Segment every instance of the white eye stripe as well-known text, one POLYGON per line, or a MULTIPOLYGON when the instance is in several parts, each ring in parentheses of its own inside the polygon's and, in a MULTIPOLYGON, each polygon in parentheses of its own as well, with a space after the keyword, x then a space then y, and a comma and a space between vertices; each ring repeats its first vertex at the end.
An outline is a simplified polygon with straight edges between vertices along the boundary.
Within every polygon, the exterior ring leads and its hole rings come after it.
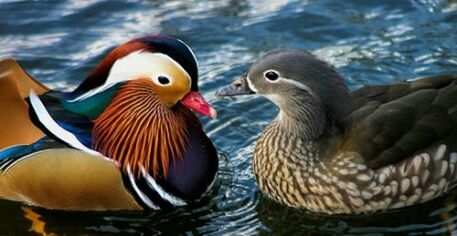
POLYGON ((282 81, 290 84, 296 87, 308 92, 313 98, 318 99, 320 99, 319 98, 310 87, 302 83, 295 80, 293 80, 285 78, 281 78, 282 81))
POLYGON ((293 80, 281 77, 279 78, 284 82, 288 83, 303 90, 310 91, 312 91, 310 87, 300 82, 293 80))
MULTIPOLYGON (((287 83, 302 90, 303 90, 307 91, 310 95, 316 98, 318 98, 312 89, 308 86, 302 83, 295 80, 290 79, 283 77, 281 77, 279 73, 277 71, 273 70, 268 70, 264 72, 265 79, 266 77, 266 73, 271 72, 275 72, 279 76, 276 80, 272 80, 266 79, 268 82, 273 83, 279 83, 277 82, 287 83)), ((248 80, 248 83, 251 88, 251 86, 253 87, 250 82, 250 80, 248 80)))
POLYGON ((282 77, 280 73, 278 71, 271 69, 264 71, 264 76, 268 82, 272 83, 276 83, 280 81, 282 81, 290 84, 303 90, 310 91, 312 91, 308 86, 302 83, 295 80, 288 79, 284 77, 282 77), (272 80, 267 77, 267 75, 269 72, 273 72, 274 73, 278 76, 276 79, 272 80))
MULTIPOLYGON (((158 82, 158 76, 164 73, 160 72, 157 76, 157 72, 162 70, 159 62, 164 62, 164 61, 172 63, 178 70, 182 72, 188 80, 189 86, 191 86, 191 77, 181 65, 170 57, 161 53, 156 53, 146 52, 142 50, 138 50, 131 53, 124 57, 117 60, 112 66, 107 79, 104 84, 85 93, 67 102, 74 102, 79 101, 104 91, 115 84, 120 82, 132 80, 149 75, 153 81, 157 81, 157 85, 165 86, 158 82)), ((172 79, 170 76, 166 75, 171 81, 172 79)))
POLYGON ((177 68, 187 77, 190 79, 190 76, 184 68, 177 62, 166 54, 137 51, 131 53, 125 57, 118 60, 114 63, 109 75, 107 81, 120 79, 125 80, 126 78, 137 77, 142 74, 153 74, 160 69, 160 61, 166 61, 170 62, 177 68), (123 76, 123 78, 119 78, 119 76, 123 76))

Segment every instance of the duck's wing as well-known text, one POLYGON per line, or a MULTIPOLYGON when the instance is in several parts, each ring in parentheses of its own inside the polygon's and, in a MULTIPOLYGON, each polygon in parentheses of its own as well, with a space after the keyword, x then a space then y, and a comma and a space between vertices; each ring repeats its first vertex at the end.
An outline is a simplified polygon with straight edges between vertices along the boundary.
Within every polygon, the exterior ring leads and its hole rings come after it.
POLYGON ((32 88, 37 94, 42 94, 48 91, 46 87, 35 80, 23 70, 21 66, 13 59, 6 59, 1 61, 0 62, 0 146, 0 150, 9 146, 23 144, 29 144, 34 142, 44 136, 43 132, 32 123, 29 116, 28 106, 24 99, 27 97, 32 88))
POLYGON ((342 145, 342 151, 353 151, 359 153, 369 167, 374 169, 391 164, 397 163, 415 154, 423 152, 426 148, 428 152, 436 152, 439 145, 443 144, 456 152, 457 106, 457 75, 449 75, 424 78, 419 80, 391 85, 364 87, 352 93, 353 109, 345 123, 345 140, 342 145))
POLYGON ((9 153, 0 153, 0 198, 21 202, 50 209, 85 211, 90 210, 142 210, 124 184, 122 174, 113 162, 100 156, 94 156, 86 152, 74 149, 64 148, 55 148, 36 151, 37 147, 16 146, 3 151, 9 153))
POLYGON ((124 184, 124 178, 113 162, 95 153, 68 148, 68 143, 58 137, 42 124, 37 116, 39 111, 42 116, 43 110, 38 111, 31 104, 30 90, 34 91, 34 98, 59 127, 74 135, 82 143, 90 147, 92 123, 89 119, 65 110, 60 102, 61 93, 51 91, 28 75, 13 59, 0 60, 0 198, 23 202, 32 205, 55 209, 70 210, 137 210, 141 209, 124 184))

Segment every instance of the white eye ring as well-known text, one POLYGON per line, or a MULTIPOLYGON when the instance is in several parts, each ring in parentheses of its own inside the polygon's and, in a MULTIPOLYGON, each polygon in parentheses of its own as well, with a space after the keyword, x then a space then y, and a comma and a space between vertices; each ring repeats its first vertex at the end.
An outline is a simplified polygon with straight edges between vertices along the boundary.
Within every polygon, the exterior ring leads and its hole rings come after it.
POLYGON ((157 75, 159 76, 152 77, 153 82, 160 86, 164 86, 163 87, 172 85, 173 81, 170 76, 164 75, 157 75))
POLYGON ((264 72, 264 76, 268 82, 273 83, 275 83, 279 81, 281 77, 280 76, 278 72, 274 70, 268 70, 264 72))

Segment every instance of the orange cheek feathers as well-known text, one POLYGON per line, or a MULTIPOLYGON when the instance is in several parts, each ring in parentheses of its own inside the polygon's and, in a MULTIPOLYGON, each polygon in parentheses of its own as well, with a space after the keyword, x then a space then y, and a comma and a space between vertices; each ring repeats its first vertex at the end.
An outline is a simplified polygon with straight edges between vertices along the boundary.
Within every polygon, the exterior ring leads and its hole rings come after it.
POLYGON ((187 94, 190 90, 190 86, 188 86, 181 84, 173 84, 172 86, 162 87, 158 85, 155 85, 153 89, 157 95, 159 100, 164 104, 166 104, 172 106, 174 105, 183 98, 185 94, 187 94))

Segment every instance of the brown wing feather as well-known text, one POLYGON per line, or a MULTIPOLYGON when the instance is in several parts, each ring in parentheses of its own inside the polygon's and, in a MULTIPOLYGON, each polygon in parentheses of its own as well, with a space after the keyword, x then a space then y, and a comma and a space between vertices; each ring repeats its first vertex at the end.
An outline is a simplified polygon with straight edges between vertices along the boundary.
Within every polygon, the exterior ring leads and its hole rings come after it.
POLYGON ((42 131, 33 125, 29 118, 28 107, 24 100, 28 95, 32 88, 37 94, 41 94, 49 90, 46 87, 40 84, 26 73, 14 59, 7 59, 0 61, 0 145, 0 149, 13 145, 33 143, 44 135, 42 131))
POLYGON ((364 87, 352 93, 354 108, 346 122, 346 139, 342 146, 344 151, 354 151, 360 153, 369 167, 376 169, 383 166, 397 163, 426 148, 438 142, 453 145, 448 139, 456 134, 457 120, 457 76, 438 76, 392 85, 364 87))
POLYGON ((21 161, 6 172, 0 175, 0 198, 4 198, 46 208, 53 209, 85 211, 86 210, 140 210, 142 209, 123 185, 122 177, 118 168, 111 162, 102 158, 92 156, 82 151, 71 149, 51 149, 36 153, 34 156, 25 159, 21 161))

